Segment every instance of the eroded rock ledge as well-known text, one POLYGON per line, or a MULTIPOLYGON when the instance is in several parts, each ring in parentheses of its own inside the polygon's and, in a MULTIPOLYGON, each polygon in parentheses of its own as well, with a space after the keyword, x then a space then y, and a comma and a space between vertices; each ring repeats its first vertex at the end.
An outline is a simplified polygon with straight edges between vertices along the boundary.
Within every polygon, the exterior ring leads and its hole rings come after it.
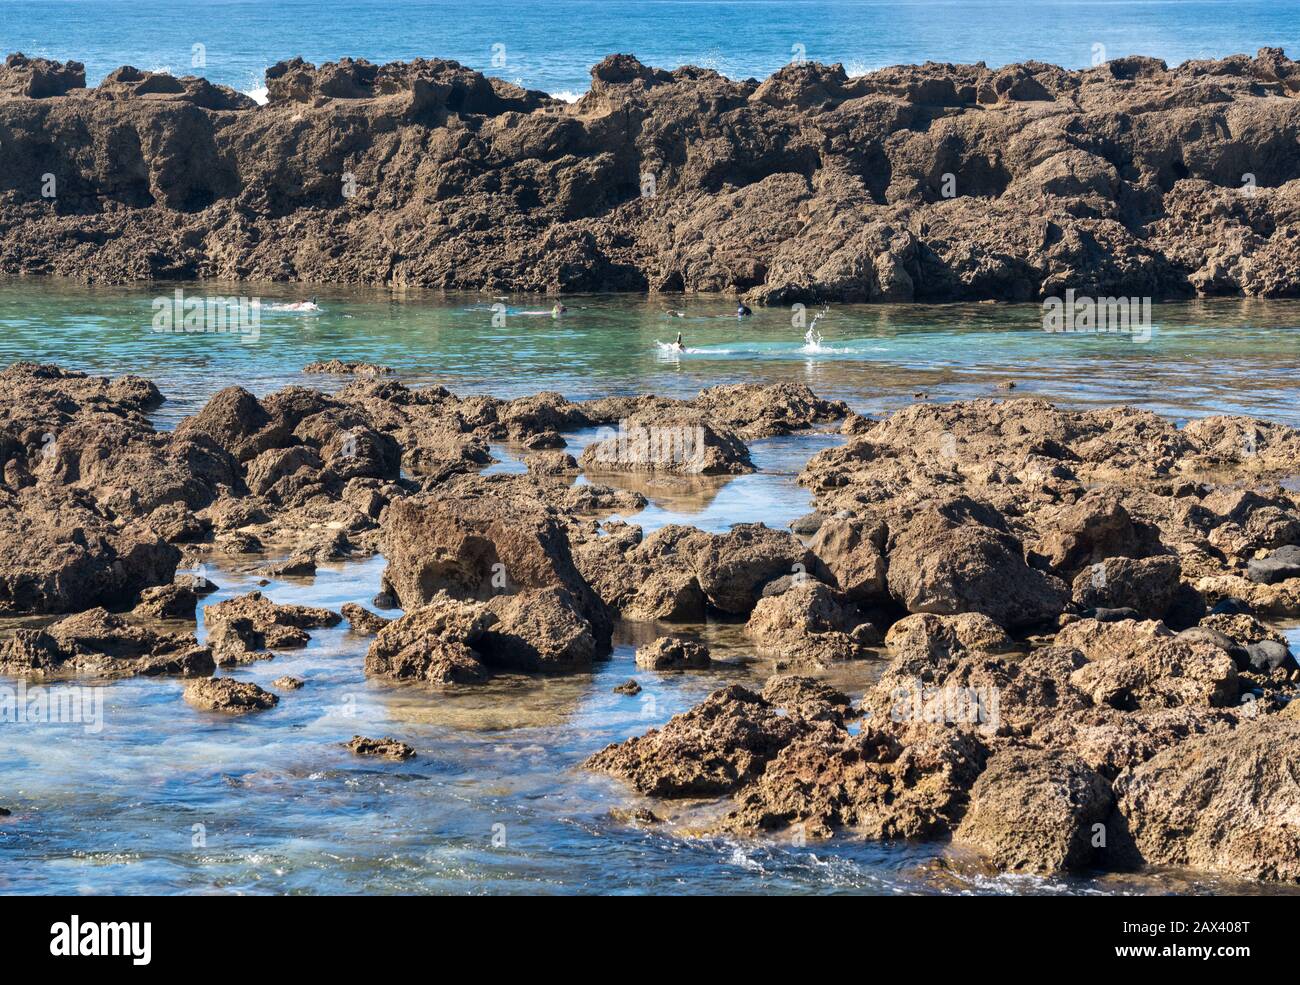
POLYGON ((1276 48, 1256 54, 1170 67, 1154 59, 1128 56, 1082 72, 1032 62, 1000 68, 929 63, 849 78, 840 65, 791 64, 764 81, 735 81, 693 66, 666 72, 614 54, 593 68, 590 92, 572 106, 437 59, 394 64, 281 62, 267 72, 269 106, 205 81, 122 68, 87 90, 81 65, 10 56, 0 73, 0 272, 58 273, 101 281, 207 277, 412 285, 492 291, 693 291, 741 294, 755 302, 1025 300, 1076 291, 1090 296, 1294 295, 1299 291, 1300 67, 1276 48), (55 176, 56 197, 41 197, 46 174, 55 176))

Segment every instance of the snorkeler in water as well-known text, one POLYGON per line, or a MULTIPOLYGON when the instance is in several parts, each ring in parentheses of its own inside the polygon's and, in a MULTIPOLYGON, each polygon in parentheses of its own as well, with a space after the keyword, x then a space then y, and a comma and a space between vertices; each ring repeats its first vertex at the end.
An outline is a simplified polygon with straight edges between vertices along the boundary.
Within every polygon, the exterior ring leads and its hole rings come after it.
POLYGON ((740 318, 746 317, 752 315, 752 310, 747 305, 740 303, 737 309, 737 317, 740 318))
POLYGON ((312 296, 309 300, 297 302, 272 305, 270 310, 289 312, 315 312, 320 311, 316 297, 312 296))
POLYGON ((558 317, 568 310, 566 306, 559 302, 556 302, 551 311, 552 317, 558 317))

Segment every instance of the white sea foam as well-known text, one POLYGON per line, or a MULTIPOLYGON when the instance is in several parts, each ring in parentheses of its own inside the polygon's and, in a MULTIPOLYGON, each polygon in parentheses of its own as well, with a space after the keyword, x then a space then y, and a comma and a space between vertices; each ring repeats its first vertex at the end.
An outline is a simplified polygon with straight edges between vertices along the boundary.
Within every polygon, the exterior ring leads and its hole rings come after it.
POLYGON ((832 350, 824 346, 824 338, 817 329, 817 323, 828 310, 824 307, 813 319, 804 336, 804 344, 800 351, 808 353, 824 353, 832 350))
POLYGON ((266 105, 269 101, 269 93, 266 85, 263 85, 242 91, 260 105, 266 105))

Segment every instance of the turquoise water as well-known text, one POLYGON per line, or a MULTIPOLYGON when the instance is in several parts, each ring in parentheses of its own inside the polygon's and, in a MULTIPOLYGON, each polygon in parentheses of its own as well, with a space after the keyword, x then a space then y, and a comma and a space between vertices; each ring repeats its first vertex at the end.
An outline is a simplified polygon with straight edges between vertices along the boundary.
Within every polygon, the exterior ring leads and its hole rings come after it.
MULTIPOLYGON (((620 782, 577 769, 590 752, 664 722, 728 681, 760 684, 771 666, 754 661, 734 623, 693 626, 720 661, 709 671, 666 676, 636 670, 632 652, 647 630, 623 626, 613 656, 593 674, 554 678, 504 677, 460 695, 436 695, 366 679, 362 667, 367 641, 342 627, 314 631, 310 646, 231 672, 264 685, 287 673, 308 681, 273 710, 237 720, 202 714, 183 704, 178 680, 134 680, 105 683, 103 729, 94 733, 74 724, 0 724, 0 804, 14 813, 0 820, 0 892, 483 893, 1106 893, 1274 891, 1178 874, 1060 879, 993 877, 944 845, 885 845, 842 838, 822 845, 683 836, 708 824, 716 805, 649 805, 671 822, 662 829, 633 828, 610 819, 608 809, 641 804, 620 782), (396 765, 355 759, 339 745, 355 734, 396 736, 416 747, 417 759, 396 765), (630 676, 646 689, 634 699, 611 691, 630 676)), ((789 311, 761 310, 743 323, 719 300, 577 297, 560 319, 523 313, 548 309, 545 300, 359 290, 321 292, 319 315, 265 312, 255 343, 218 335, 160 335, 150 331, 152 289, 102 289, 29 279, 0 284, 0 362, 36 358, 98 373, 138 372, 155 380, 168 399, 155 418, 167 428, 231 382, 265 393, 290 383, 338 387, 347 379, 302 375, 303 364, 336 356, 391 364, 404 380, 509 396, 555 388, 573 397, 650 391, 686 397, 714 382, 795 379, 866 412, 906 405, 921 391, 933 400, 1006 395, 1000 382, 1074 406, 1133 401, 1181 417, 1237 410, 1300 424, 1295 378, 1300 303, 1231 301, 1156 306, 1153 339, 1047 335, 1033 306, 835 307, 816 321, 821 343, 810 346, 789 311), (680 331, 689 351, 671 356, 657 344, 680 331)), ((715 531, 750 519, 780 526, 809 506, 794 478, 812 453, 842 439, 821 433, 752 443, 757 474, 686 492, 649 483, 647 509, 626 518, 650 528, 681 521, 715 531)), ((374 596, 384 562, 377 558, 265 586, 272 599, 334 607, 374 596)), ((254 562, 206 561, 220 600, 256 587, 254 562)), ((284 285, 185 285, 187 292, 260 295, 265 305, 295 299, 284 285)), ((878 661, 838 669, 830 679, 856 697, 880 671, 878 661)), ((519 470, 508 449, 497 448, 499 471, 519 470)), ((571 435, 574 452, 590 436, 571 435)))
POLYGON ((1170 63, 1254 51, 1261 46, 1300 47, 1300 22, 1293 4, 1276 0, 730 0, 499 0, 493 4, 463 0, 61 0, 0 0, 0 51, 84 61, 91 84, 119 65, 200 75, 251 93, 260 88, 266 67, 297 54, 317 63, 347 55, 379 62, 424 56, 453 58, 484 72, 571 98, 588 89, 590 67, 611 52, 631 52, 654 66, 703 65, 735 78, 764 77, 799 54, 859 73, 883 66, 932 60, 1000 64, 1032 58, 1076 68, 1094 63, 1094 45, 1103 45, 1105 58, 1135 53, 1163 58, 1170 63), (204 64, 195 66, 195 44, 204 44, 204 64))
POLYGON ((458 392, 512 397, 552 389, 576 398, 652 392, 685 398, 714 383, 785 380, 806 383, 823 397, 845 399, 859 412, 879 412, 910 404, 920 392, 933 401, 1008 395, 998 385, 1014 381, 1016 396, 1042 396, 1073 406, 1133 403, 1180 419, 1216 413, 1247 413, 1299 425, 1295 371, 1300 348, 1300 302, 1223 300, 1154 305, 1152 339, 1144 344, 1124 335, 1049 334, 1042 331, 1042 311, 1036 305, 836 306, 816 320, 821 344, 810 347, 789 309, 760 309, 742 322, 725 300, 604 296, 565 298, 569 310, 559 320, 549 317, 550 300, 383 290, 318 290, 319 315, 275 313, 271 305, 300 299, 288 285, 182 285, 186 295, 241 294, 261 297, 263 312, 256 342, 227 334, 162 334, 151 331, 153 297, 170 298, 175 287, 101 288, 39 280, 0 281, 0 363, 33 358, 105 374, 132 372, 152 378, 169 399, 157 416, 164 428, 198 410, 215 390, 237 382, 260 394, 293 382, 323 388, 344 385, 346 377, 304 376, 298 371, 309 362, 337 357, 389 364, 408 382, 438 382, 458 392), (688 351, 671 354, 655 343, 673 340, 681 331, 688 351))

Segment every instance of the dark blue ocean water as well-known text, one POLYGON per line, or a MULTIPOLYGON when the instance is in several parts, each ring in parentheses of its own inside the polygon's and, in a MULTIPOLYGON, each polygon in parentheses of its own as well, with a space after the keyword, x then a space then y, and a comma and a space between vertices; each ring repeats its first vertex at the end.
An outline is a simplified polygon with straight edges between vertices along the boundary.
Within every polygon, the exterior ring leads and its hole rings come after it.
POLYGON ((588 88, 590 67, 609 52, 632 52, 649 64, 670 69, 686 63, 712 67, 731 77, 764 77, 798 55, 822 62, 842 62, 850 73, 927 60, 1005 63, 1033 58, 1072 67, 1091 65, 1095 58, 1137 53, 1177 62, 1277 46, 1300 51, 1300 10, 1289 0, 494 0, 0 0, 0 50, 83 61, 91 84, 120 64, 199 75, 252 93, 261 88, 264 68, 296 54, 316 63, 349 55, 379 62, 421 56, 454 58, 476 69, 558 95, 574 97, 588 88))

